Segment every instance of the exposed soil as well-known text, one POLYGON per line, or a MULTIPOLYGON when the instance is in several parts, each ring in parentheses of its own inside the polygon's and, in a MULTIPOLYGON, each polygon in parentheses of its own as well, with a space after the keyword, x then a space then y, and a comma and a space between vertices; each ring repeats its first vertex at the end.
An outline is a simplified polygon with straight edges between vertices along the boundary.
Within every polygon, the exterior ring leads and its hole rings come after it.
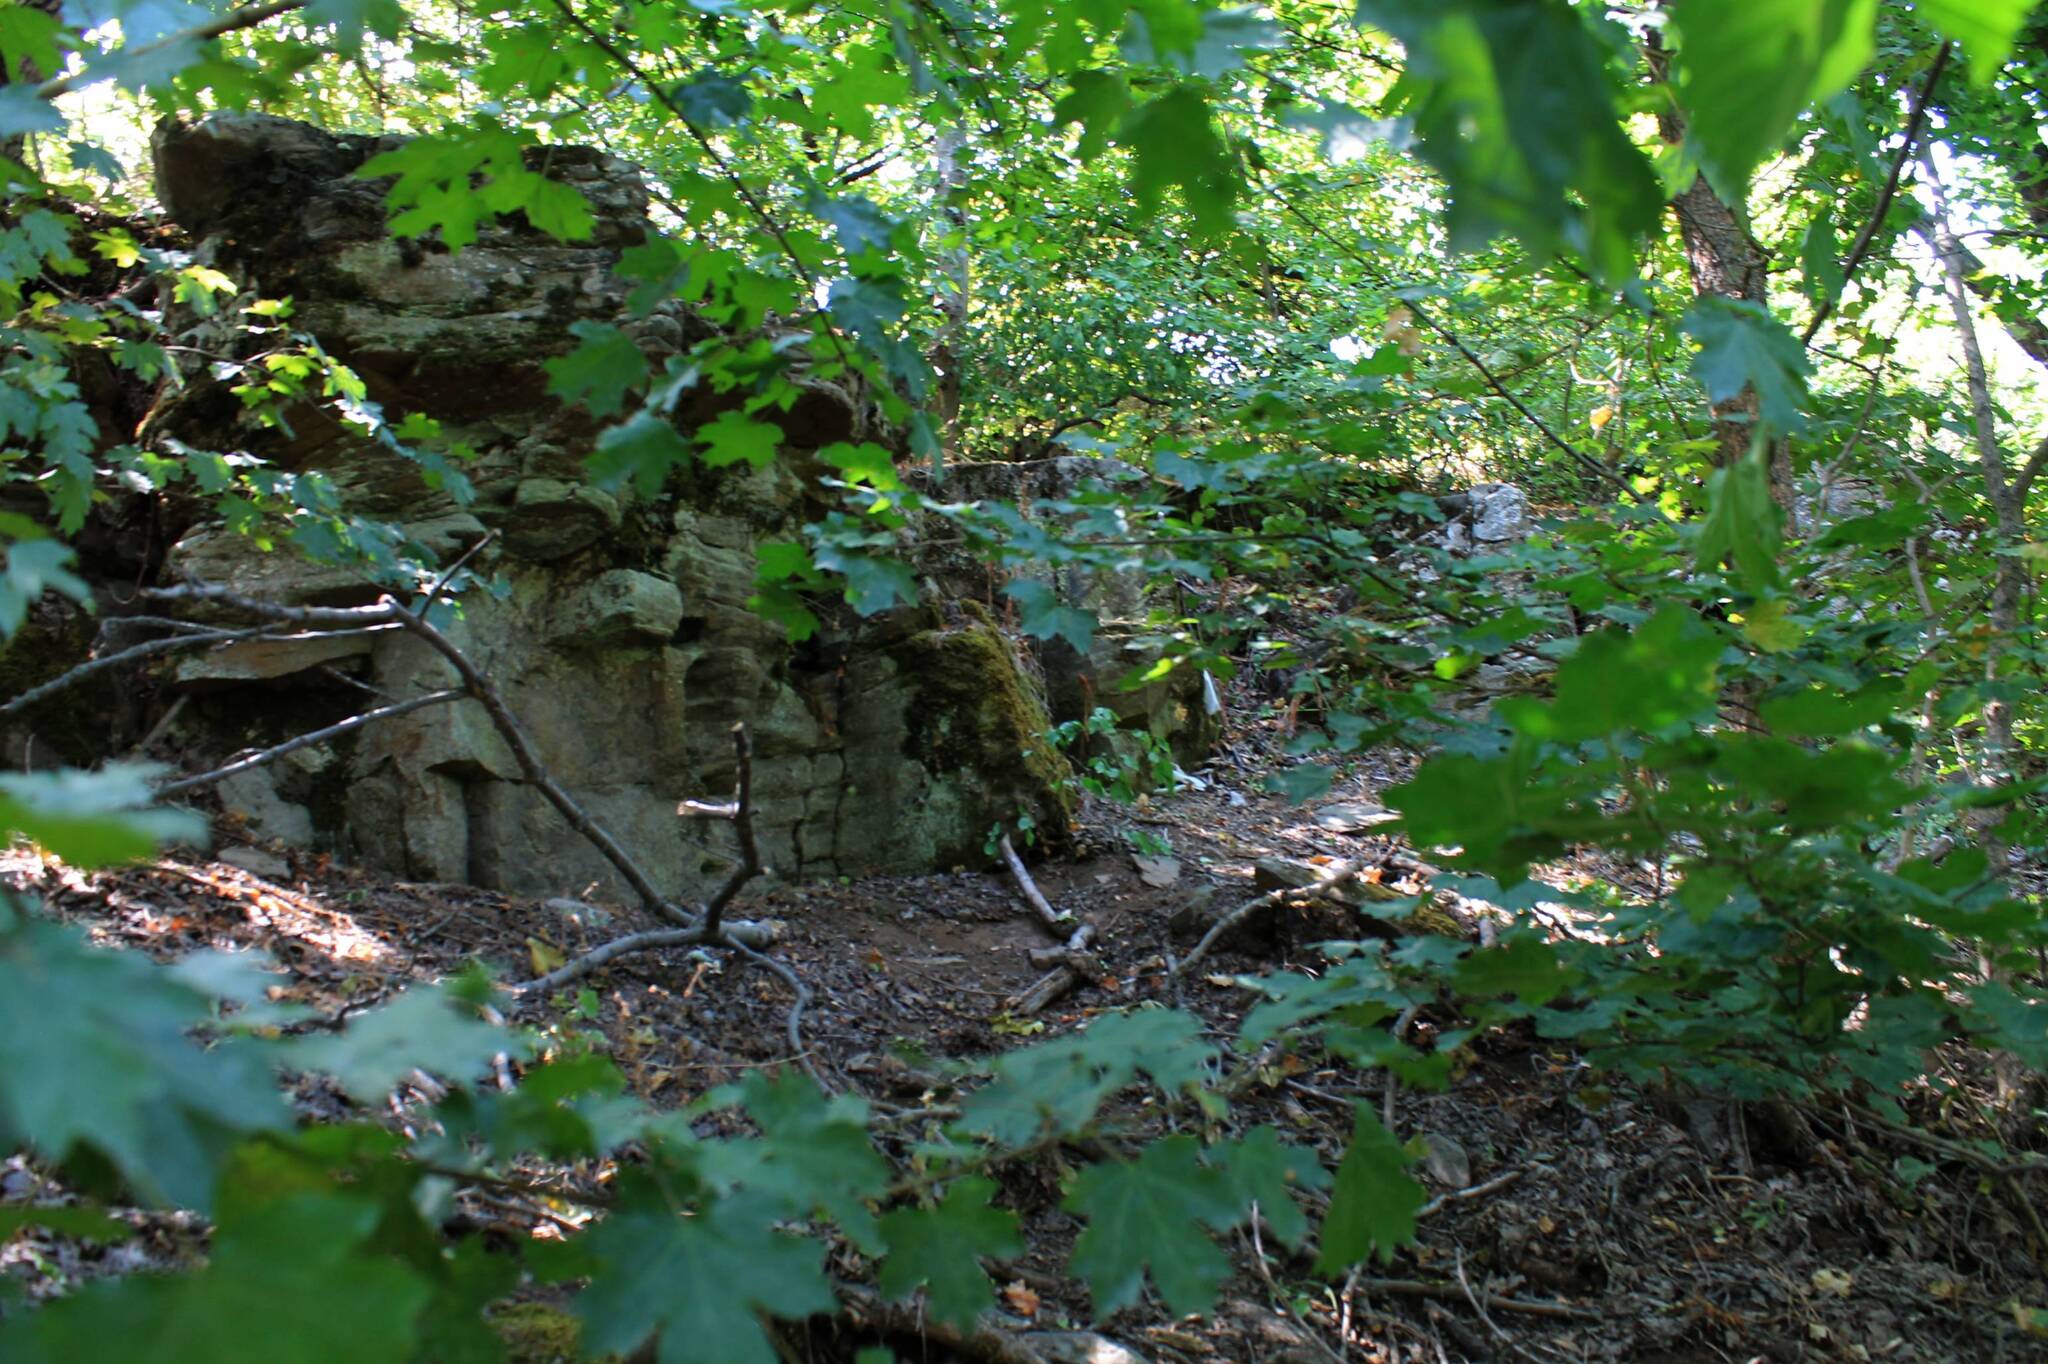
MULTIPOLYGON (((1240 1270, 1213 1316, 1175 1321, 1162 1308, 1132 1309, 1094 1325, 1145 1360, 1639 1360, 1642 1363, 2048 1360, 2048 1342, 2026 1335, 2012 1307, 2048 1305, 2019 1200, 2039 1192, 1888 1142, 1851 1118, 1807 1115, 1815 1141, 1778 1142, 1761 1118, 1724 1104, 1653 1096, 1597 1080, 1569 1051, 1523 1035, 1483 1036, 1442 1094, 1401 1090, 1393 1109, 1403 1138, 1425 1137, 1435 1151, 1420 1245, 1392 1262, 1329 1285, 1312 1276, 1306 1259, 1244 1238, 1232 1245, 1240 1270), (1909 1185, 1893 1172, 1900 1156, 1938 1167, 1909 1185)), ((1095 925, 1106 979, 1067 996, 1033 1021, 1012 1017, 1007 1002, 1043 974, 1026 954, 1051 942, 1000 869, 830 884, 766 886, 741 902, 747 916, 782 918, 789 934, 775 954, 803 975, 816 996, 802 1023, 811 1062, 848 1089, 909 1109, 951 1101, 903 1057, 974 1057, 1149 999, 1192 1008, 1230 1031, 1251 1001, 1236 973, 1312 965, 1324 926, 1280 924, 1249 946, 1217 951, 1177 994, 1165 969, 1184 950, 1168 921, 1207 885, 1224 906, 1250 898, 1256 857, 1370 857, 1392 845, 1369 830, 1340 833, 1261 790, 1253 735, 1202 772, 1207 785, 1135 809, 1095 808, 1080 859, 1036 868, 1046 897, 1095 925), (1130 834, 1169 837, 1179 878, 1148 885, 1128 852, 1130 834)), ((224 863, 190 858, 90 877, 16 853, 8 877, 99 938, 166 956, 209 946, 262 947, 288 971, 288 995, 331 1017, 481 958, 507 977, 640 925, 462 887, 369 880, 316 857, 266 879, 224 863)), ((635 1090, 660 1105, 688 1100, 752 1067, 788 1064, 786 987, 768 973, 685 948, 615 963, 589 981, 595 1016, 579 1018, 572 997, 537 1007, 543 1024, 599 1030, 635 1090)), ((1024 1216, 1031 1250, 998 1270, 997 1323, 1012 1329, 1080 1328, 1090 1323, 1086 1293, 1059 1269, 1078 1225, 1058 1207, 1064 1167, 1056 1155, 1015 1163, 1001 1172, 1006 1201, 1024 1216)), ((1238 1100, 1237 1121, 1274 1123, 1335 1159, 1349 1133, 1352 1104, 1384 1097, 1379 1078, 1282 1057, 1238 1100)), ((0 1246, 0 1268, 39 1291, 197 1254, 202 1231, 179 1217, 136 1215, 140 1239, 103 1249, 25 1233, 0 1246)), ((471 1212, 509 1235, 560 1235, 560 1211, 477 1194, 471 1212)), ((1346 770, 1330 800, 1369 804, 1398 760, 1346 770)), ((42 1176, 19 1159, 0 1167, 0 1195, 32 1193, 42 1176)), ((833 1324, 814 1323, 801 1347, 822 1363, 841 1357, 833 1324)), ((347 1101, 317 1085, 301 1085, 307 1111, 338 1117, 347 1101)), ((894 1339, 904 1359, 975 1357, 894 1339)), ((1973 1137, 1959 1100, 1951 1117, 1934 1116, 1956 1138, 1973 1137)), ((1947 1082, 1929 1082, 1929 1114, 1950 1113, 1947 1082)))

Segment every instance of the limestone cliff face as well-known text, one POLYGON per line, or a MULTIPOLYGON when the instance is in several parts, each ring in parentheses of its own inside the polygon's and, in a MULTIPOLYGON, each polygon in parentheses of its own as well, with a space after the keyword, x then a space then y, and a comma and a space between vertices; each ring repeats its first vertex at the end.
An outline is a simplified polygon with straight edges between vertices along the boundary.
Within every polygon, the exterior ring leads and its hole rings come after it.
MULTIPOLYGON (((625 325, 655 361, 713 330, 680 306, 632 323, 612 265, 647 232, 647 195, 632 167, 592 150, 553 148, 534 168, 574 184, 593 204, 599 227, 591 241, 562 244, 508 218, 460 253, 389 239, 380 187, 352 173, 384 144, 263 117, 220 116, 158 133, 155 164, 163 203, 195 237, 198 256, 268 297, 291 297, 295 325, 356 370, 389 414, 424 412, 476 451, 474 504, 462 506, 423 485, 414 466, 308 411, 286 433, 244 427, 230 395, 199 380, 157 416, 158 430, 204 447, 245 449, 285 470, 324 470, 358 513, 400 521, 415 541, 449 557, 496 530, 478 562, 504 589, 468 594, 453 632, 491 672, 559 778, 677 895, 693 895, 724 876, 729 830, 675 818, 678 799, 727 796, 733 780, 729 728, 741 720, 753 728, 763 853, 782 875, 912 871, 976 860, 990 825, 1028 813, 1057 838, 1069 815, 1062 760, 1046 746, 1043 683, 1025 656, 991 625, 935 603, 866 621, 834 618, 800 649, 749 610, 758 542, 795 536, 814 504, 807 454, 860 431, 860 412, 822 383, 778 422, 789 435, 783 457, 767 469, 692 470, 658 498, 625 504, 579 480, 598 429, 587 415, 547 399, 541 362, 572 347, 571 324, 588 319, 625 325)), ((546 895, 616 891, 610 871, 524 781, 474 702, 409 715, 228 786, 222 800, 265 835, 312 842, 390 873, 546 895)), ((384 636, 300 646, 264 641, 184 660, 160 680, 186 701, 179 738, 190 752, 217 756, 373 705, 364 689, 395 699, 452 683, 444 665, 409 640, 384 636)), ((314 566, 209 525, 181 538, 166 569, 290 603, 349 604, 375 595, 347 572, 314 566)), ((691 425, 737 397, 706 397, 677 420, 691 425)))

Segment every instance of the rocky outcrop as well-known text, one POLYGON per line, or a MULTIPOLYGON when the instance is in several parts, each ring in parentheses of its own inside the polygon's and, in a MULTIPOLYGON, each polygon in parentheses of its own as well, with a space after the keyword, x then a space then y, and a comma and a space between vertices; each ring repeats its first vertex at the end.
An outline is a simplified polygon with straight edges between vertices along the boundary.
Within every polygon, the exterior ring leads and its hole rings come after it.
MULTIPOLYGON (((665 892, 691 896, 722 879, 730 864, 729 830, 675 817, 679 799, 727 797, 734 781, 731 726, 751 726, 762 853, 777 872, 795 876, 919 870, 979 860, 990 826, 1028 813, 1056 845, 1070 818, 1067 769, 1050 747, 1042 669, 986 616, 933 602, 866 620, 827 611, 820 634, 798 646, 749 609, 759 543, 792 538, 815 512, 810 452, 859 432, 863 415, 827 384, 805 384, 805 399, 777 418, 788 443, 769 468, 690 469, 656 498, 625 501, 580 480, 597 424, 545 397, 544 359, 570 350, 577 321, 628 324, 642 350, 657 360, 715 332, 700 316, 671 304, 634 323, 612 266, 647 230, 647 197, 633 168, 594 151, 554 147, 531 166, 584 192, 599 223, 590 241, 557 243, 514 217, 491 224, 461 253, 389 238, 380 187, 353 172, 385 144, 258 116, 218 116, 157 135, 161 198, 196 238, 195 254, 265 297, 291 297, 295 325, 355 370, 390 419, 417 412, 441 421, 447 448, 468 447, 473 501, 429 485, 416 465, 309 408, 280 429, 247 423, 232 396, 195 373, 185 395, 159 412, 155 429, 204 447, 246 449, 282 471, 326 473, 355 514, 396 520, 413 542, 446 559, 490 538, 470 565, 497 585, 467 593, 448 628, 500 686, 558 779, 641 857, 665 892)), ((536 894, 618 893, 613 874, 528 784, 475 702, 418 712, 299 754, 222 794, 258 834, 314 843, 384 871, 536 894)), ((193 754, 220 756, 454 681, 444 662, 407 636, 376 635, 344 640, 247 642, 179 662, 160 675, 168 695, 184 698, 177 735, 193 754)), ((345 604, 375 597, 358 577, 205 525, 176 543, 165 570, 287 603, 345 604)), ((677 421, 694 425, 745 394, 687 399, 677 421)), ((212 343, 232 344, 230 318, 212 343)))
MULTIPOLYGON (((1183 766, 1192 767, 1206 756, 1220 736, 1221 718, 1214 688, 1196 668, 1177 668, 1135 685, 1165 654, 1161 622, 1176 624, 1186 611, 1149 588, 1145 574, 1076 563, 1038 565, 1022 571, 1047 585, 1061 605, 1092 612, 1098 624, 1086 653, 1059 638, 1029 642, 1054 721, 1081 720, 1097 707, 1111 710, 1125 736, 1143 735, 1167 744, 1183 766)), ((1025 517, 1043 521, 1112 478, 1141 478, 1132 467, 1097 457, 1068 454, 1029 461, 954 466, 946 476, 942 495, 954 501, 998 501, 1015 505, 1025 517)), ((949 597, 994 599, 987 567, 977 560, 925 554, 927 574, 949 597)))

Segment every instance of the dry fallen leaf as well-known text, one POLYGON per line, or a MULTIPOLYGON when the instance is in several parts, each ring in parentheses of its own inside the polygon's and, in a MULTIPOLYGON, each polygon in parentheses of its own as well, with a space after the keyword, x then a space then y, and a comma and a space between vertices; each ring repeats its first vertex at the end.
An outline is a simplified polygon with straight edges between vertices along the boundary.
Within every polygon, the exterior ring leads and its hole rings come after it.
POLYGON ((1041 1302, 1039 1295, 1022 1281, 1014 1281, 1001 1289, 1001 1296, 1006 1306, 1018 1315, 1028 1318, 1034 1318, 1040 1310, 1041 1302))
POLYGON ((1174 884, 1180 877, 1181 864, 1175 857, 1134 855, 1132 861, 1146 885, 1156 888, 1165 888, 1174 884))
POLYGON ((530 936, 525 940, 535 976, 545 975, 567 963, 567 958, 563 952, 541 939, 530 936))
POLYGON ((1849 1295, 1853 1282, 1852 1276, 1841 1270, 1829 1267, 1824 1267, 1813 1271, 1810 1282, 1815 1292, 1834 1296, 1845 1297, 1849 1295))

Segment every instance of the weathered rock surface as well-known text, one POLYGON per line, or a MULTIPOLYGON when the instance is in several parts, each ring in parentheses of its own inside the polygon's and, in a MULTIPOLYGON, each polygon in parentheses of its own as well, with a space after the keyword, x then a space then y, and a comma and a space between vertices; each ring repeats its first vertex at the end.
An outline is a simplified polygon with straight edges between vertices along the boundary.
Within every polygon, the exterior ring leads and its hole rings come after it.
MULTIPOLYGON (((163 430, 205 447, 247 449, 285 471, 322 470, 358 514, 391 519, 444 561, 493 536, 469 564, 500 587, 467 594, 448 630, 494 678, 556 777, 676 895, 695 895, 724 878, 733 848, 725 825, 676 818, 679 799, 729 797, 734 779, 731 726, 751 726, 760 842, 772 869, 787 876, 919 870, 978 860, 990 826, 1028 813, 1056 844, 1069 819, 1067 768, 1050 746, 1041 666, 984 615, 931 603, 863 621, 823 610, 825 628, 799 647, 749 609, 760 542, 792 538, 819 506, 803 477, 811 451, 860 431, 862 414, 824 385, 777 420, 787 434, 783 457, 767 469, 688 470, 661 497, 627 503, 578 481, 598 425, 546 397, 542 361, 571 349, 576 321, 629 322, 617 254, 646 235, 647 197, 633 168, 588 149, 554 148, 536 167, 589 197, 599 226, 591 241, 556 243, 514 217, 489 226, 462 252, 388 239, 380 187, 353 172, 385 144, 256 116, 215 116, 194 127, 161 129, 154 145, 163 202, 197 236, 196 254, 266 297, 291 296, 298 326, 357 372, 390 419, 421 412, 478 455, 465 469, 478 494, 469 506, 426 484, 413 464, 307 411, 284 432, 242 424, 230 396, 195 374, 189 392, 159 418, 163 430)), ((397 874, 544 895, 618 895, 614 874, 531 787, 474 701, 376 724, 232 795, 263 835, 316 844, 397 874)), ((402 633, 338 641, 236 645, 164 670, 164 685, 188 698, 177 736, 196 757, 223 755, 455 682, 445 662, 402 633)), ((182 538, 165 570, 290 604, 374 601, 361 579, 206 527, 182 538)), ((666 307, 630 329, 655 358, 714 331, 681 307, 666 307)), ((745 393, 684 400, 688 425, 745 393)))
MULTIPOLYGON (((1211 750, 1221 733, 1220 710, 1200 671, 1183 667, 1128 689, 1125 682, 1148 671, 1164 654, 1149 620, 1157 607, 1169 621, 1183 614, 1152 598, 1143 575, 1071 563, 1034 568, 1032 575, 1052 589, 1060 605, 1093 612, 1099 623, 1086 655, 1062 639, 1030 641, 1054 722, 1081 720, 1097 707, 1112 711, 1124 736, 1145 735, 1169 745, 1180 763, 1191 767, 1211 750)), ((1042 515, 1041 504, 1067 502, 1098 481, 1140 477, 1135 469, 1112 460, 1070 454, 1023 462, 957 466, 948 472, 944 493, 949 500, 1010 502, 1034 520, 1042 515)), ((973 559, 950 562, 934 554, 925 564, 948 593, 967 598, 992 596, 986 567, 973 559)))

